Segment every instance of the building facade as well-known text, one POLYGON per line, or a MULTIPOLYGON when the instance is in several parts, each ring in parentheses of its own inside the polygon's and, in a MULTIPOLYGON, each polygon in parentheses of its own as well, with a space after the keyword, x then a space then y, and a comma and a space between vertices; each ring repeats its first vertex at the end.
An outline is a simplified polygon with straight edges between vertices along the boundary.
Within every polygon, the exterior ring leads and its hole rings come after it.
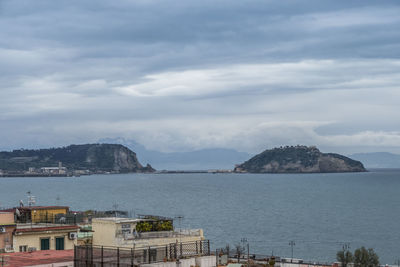
POLYGON ((37 224, 33 225, 25 224, 23 225, 17 225, 17 229, 16 227, 13 238, 13 247, 15 252, 21 252, 41 250, 64 250, 73 249, 77 242, 77 234, 79 230, 79 227, 74 225, 59 225, 37 224))
POLYGON ((12 251, 13 241, 13 233, 16 228, 16 225, 14 221, 14 213, 12 212, 0 212, 0 252, 5 252, 12 251))

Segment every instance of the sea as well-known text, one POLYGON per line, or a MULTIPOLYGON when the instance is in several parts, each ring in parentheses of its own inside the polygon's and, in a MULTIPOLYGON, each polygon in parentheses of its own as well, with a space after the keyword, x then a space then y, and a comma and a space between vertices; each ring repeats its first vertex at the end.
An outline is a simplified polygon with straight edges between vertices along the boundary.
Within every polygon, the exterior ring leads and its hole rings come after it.
POLYGON ((176 228, 202 228, 207 239, 211 241, 213 250, 228 245, 232 248, 238 245, 249 245, 250 253, 291 257, 292 249, 289 242, 294 241, 293 257, 316 262, 335 262, 336 252, 346 244, 353 250, 362 246, 375 249, 382 264, 392 264, 400 258, 400 170, 371 170, 363 173, 307 174, 234 174, 226 173, 214 174, 210 173, 188 174, 133 174, 103 175, 57 178, 0 178, 0 207, 18 206, 20 200, 26 201, 28 191, 36 197, 37 205, 68 205, 73 210, 127 210, 132 217, 141 214, 161 215, 175 218, 174 224, 176 228))

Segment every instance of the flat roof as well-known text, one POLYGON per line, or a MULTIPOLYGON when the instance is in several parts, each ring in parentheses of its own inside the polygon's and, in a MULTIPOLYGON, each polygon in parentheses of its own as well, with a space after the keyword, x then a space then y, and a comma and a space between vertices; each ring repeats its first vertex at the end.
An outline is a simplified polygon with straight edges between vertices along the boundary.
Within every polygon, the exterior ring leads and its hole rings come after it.
POLYGON ((44 209, 69 209, 69 207, 67 206, 24 206, 22 207, 16 207, 19 209, 28 209, 32 210, 33 209, 37 210, 44 209))
POLYGON ((3 213, 11 212, 15 212, 16 209, 23 210, 33 210, 50 209, 69 209, 69 207, 67 206, 24 206, 20 207, 15 207, 13 208, 0 210, 0 212, 5 212, 3 213))
POLYGON ((150 221, 152 220, 144 219, 131 218, 115 217, 103 217, 101 218, 93 218, 92 221, 111 221, 117 223, 128 223, 135 222, 146 221, 150 221))
POLYGON ((17 227, 15 231, 16 233, 20 233, 25 232, 25 233, 32 232, 51 231, 66 230, 75 230, 79 229, 79 226, 75 225, 70 225, 50 224, 25 224, 17 224, 17 227))
POLYGON ((73 249, 69 250, 49 250, 29 252, 19 252, 2 254, 6 263, 5 266, 12 267, 28 266, 46 264, 68 262, 73 262, 74 258, 74 250, 73 249))

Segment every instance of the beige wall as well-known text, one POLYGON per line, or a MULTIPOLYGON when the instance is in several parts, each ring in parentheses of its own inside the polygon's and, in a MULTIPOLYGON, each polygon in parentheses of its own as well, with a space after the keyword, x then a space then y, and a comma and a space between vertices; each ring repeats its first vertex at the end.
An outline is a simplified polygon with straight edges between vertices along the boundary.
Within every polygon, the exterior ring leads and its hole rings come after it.
POLYGON ((0 212, 0 225, 3 225, 14 224, 14 213, 12 212, 0 212))
POLYGON ((93 245, 114 246, 116 246, 116 240, 115 235, 117 228, 117 224, 113 221, 109 221, 96 219, 92 219, 92 223, 93 237, 93 245))
POLYGON ((70 240, 68 237, 68 233, 72 231, 70 229, 68 232, 64 231, 48 231, 48 233, 43 232, 33 233, 29 233, 18 234, 14 235, 13 242, 14 251, 17 252, 19 251, 19 246, 24 246, 33 247, 37 249, 35 250, 40 250, 40 244, 41 246, 40 239, 43 238, 50 238, 50 250, 55 250, 56 244, 56 237, 64 237, 64 250, 70 249, 74 249, 74 245, 78 241, 74 240, 70 240))

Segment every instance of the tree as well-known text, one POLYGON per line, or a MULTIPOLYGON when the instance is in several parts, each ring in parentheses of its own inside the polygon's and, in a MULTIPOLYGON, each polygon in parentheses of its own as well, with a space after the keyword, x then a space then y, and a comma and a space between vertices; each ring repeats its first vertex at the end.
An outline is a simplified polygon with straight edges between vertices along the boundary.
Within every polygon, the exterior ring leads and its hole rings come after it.
POLYGON ((349 263, 351 263, 353 260, 353 256, 351 252, 346 249, 344 249, 342 250, 337 252, 337 256, 336 257, 339 262, 340 262, 342 267, 347 267, 349 263))
POLYGON ((361 248, 355 250, 354 255, 354 266, 357 267, 378 267, 379 265, 379 258, 372 248, 366 249, 365 247, 361 247, 361 248))

